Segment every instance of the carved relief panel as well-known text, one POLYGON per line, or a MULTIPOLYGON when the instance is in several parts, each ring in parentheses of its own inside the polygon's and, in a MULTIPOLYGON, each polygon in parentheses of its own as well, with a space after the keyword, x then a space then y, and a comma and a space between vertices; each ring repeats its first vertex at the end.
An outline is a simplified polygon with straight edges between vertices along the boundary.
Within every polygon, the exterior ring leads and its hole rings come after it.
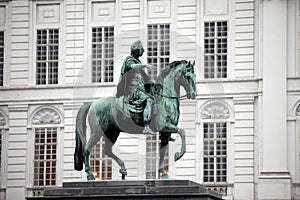
POLYGON ((204 119, 228 119, 230 117, 230 113, 227 107, 223 104, 219 102, 213 102, 209 103, 202 109, 201 114, 201 118, 204 119))
POLYGON ((115 19, 115 3, 114 1, 111 1, 107 2, 93 2, 92 5, 92 20, 93 22, 110 21, 114 21, 115 19))
POLYGON ((36 10, 37 8, 37 15, 36 20, 37 18, 37 24, 54 23, 59 23, 60 21, 60 4, 38 4, 36 10))
POLYGON ((60 124, 61 122, 60 116, 59 115, 55 110, 48 108, 44 108, 35 113, 35 114, 32 119, 32 123, 35 124, 60 124))
POLYGON ((157 1, 153 0, 148 0, 148 6, 147 4, 148 12, 148 17, 149 19, 162 18, 167 18, 171 17, 171 4, 170 0, 157 1))

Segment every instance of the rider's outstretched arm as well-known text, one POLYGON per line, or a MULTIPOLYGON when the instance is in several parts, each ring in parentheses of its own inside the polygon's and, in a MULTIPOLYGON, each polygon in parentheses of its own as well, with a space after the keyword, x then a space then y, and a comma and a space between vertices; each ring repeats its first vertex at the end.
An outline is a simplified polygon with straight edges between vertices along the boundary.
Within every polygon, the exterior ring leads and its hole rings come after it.
POLYGON ((157 67, 153 65, 145 64, 132 64, 131 67, 133 69, 141 68, 141 69, 146 67, 152 70, 158 69, 157 68, 157 67))

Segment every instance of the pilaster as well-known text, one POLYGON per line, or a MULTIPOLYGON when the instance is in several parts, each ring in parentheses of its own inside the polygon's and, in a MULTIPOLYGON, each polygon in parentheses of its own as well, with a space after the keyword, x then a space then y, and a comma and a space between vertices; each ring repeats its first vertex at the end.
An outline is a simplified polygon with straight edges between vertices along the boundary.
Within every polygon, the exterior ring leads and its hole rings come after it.
POLYGON ((259 137, 261 137, 262 145, 261 165, 259 177, 258 194, 258 199, 291 199, 291 182, 288 169, 287 156, 287 98, 286 80, 287 74, 287 8, 288 0, 278 0, 266 1, 262 0, 261 5, 262 13, 260 41, 262 42, 262 50, 260 59, 262 60, 263 76, 262 114, 262 131, 259 137))

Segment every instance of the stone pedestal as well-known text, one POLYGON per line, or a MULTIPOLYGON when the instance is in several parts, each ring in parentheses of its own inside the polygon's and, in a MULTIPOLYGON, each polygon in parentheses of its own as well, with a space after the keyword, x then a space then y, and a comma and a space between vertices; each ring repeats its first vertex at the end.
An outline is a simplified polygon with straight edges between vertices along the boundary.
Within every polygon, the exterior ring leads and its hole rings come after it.
POLYGON ((80 200, 89 200, 93 199, 110 200, 108 199, 136 200, 140 199, 147 200, 215 200, 220 200, 222 199, 220 195, 206 189, 201 184, 186 180, 144 180, 138 181, 127 180, 123 181, 98 181, 76 182, 63 183, 63 188, 46 189, 44 193, 44 197, 28 197, 27 200, 80 200))

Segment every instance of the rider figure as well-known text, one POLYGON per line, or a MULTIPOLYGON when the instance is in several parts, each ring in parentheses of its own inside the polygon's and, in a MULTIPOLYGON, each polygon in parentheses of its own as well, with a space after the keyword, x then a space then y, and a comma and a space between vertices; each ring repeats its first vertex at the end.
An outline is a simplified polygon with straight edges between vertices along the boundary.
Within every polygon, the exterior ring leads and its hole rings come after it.
POLYGON ((143 134, 149 134, 154 135, 155 133, 149 126, 150 122, 152 105, 153 105, 155 101, 154 97, 147 93, 145 89, 145 84, 148 80, 148 76, 146 74, 142 69, 146 67, 150 69, 156 69, 156 67, 151 65, 143 65, 139 59, 143 54, 144 51, 143 46, 140 40, 134 42, 131 46, 131 55, 126 58, 122 66, 120 79, 119 82, 117 94, 117 97, 124 96, 125 101, 130 105, 135 105, 134 112, 139 112, 143 111, 143 121, 145 125, 143 132, 143 134), (146 104, 145 105, 144 111, 142 104, 146 104))

